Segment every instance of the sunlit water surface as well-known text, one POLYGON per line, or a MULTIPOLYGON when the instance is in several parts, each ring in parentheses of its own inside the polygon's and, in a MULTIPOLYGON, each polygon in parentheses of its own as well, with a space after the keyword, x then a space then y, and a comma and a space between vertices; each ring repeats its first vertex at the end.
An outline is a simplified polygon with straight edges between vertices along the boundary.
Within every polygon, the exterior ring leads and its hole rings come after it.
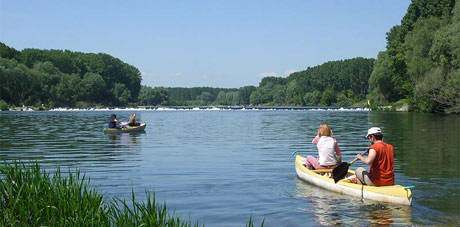
MULTIPOLYGON (((130 199, 132 190, 137 199, 144 200, 147 192, 155 192, 157 201, 165 201, 168 208, 185 219, 197 220, 207 226, 245 226, 251 216, 259 226, 265 219, 265 226, 368 225, 375 224, 408 225, 458 225, 460 220, 460 178, 459 174, 460 120, 459 116, 448 116, 413 113, 391 113, 356 111, 137 111, 138 120, 148 124, 144 133, 109 135, 102 133, 111 112, 96 111, 42 112, 0 112, 1 132, 0 160, 16 160, 31 161, 38 160, 47 170, 54 171, 58 165, 63 170, 78 169, 91 179, 91 184, 107 198, 115 197, 130 199), (362 153, 370 145, 364 137, 369 126, 381 126, 385 135, 384 140, 394 145, 396 151, 395 170, 397 185, 414 185, 412 206, 407 206, 367 201, 334 193, 310 185, 297 178, 291 153, 296 149, 303 155, 317 155, 316 147, 311 144, 320 123, 328 123, 332 128, 343 154, 343 161, 351 161, 357 153, 362 153)), ((121 120, 126 120, 132 112, 126 111, 115 111, 121 120)), ((352 167, 367 167, 357 162, 352 167)))

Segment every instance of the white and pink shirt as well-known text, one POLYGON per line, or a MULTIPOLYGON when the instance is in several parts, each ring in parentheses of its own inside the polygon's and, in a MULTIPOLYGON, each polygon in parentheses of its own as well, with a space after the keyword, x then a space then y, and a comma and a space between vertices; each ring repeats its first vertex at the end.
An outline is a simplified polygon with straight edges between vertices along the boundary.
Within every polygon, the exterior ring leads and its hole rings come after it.
POLYGON ((337 144, 337 140, 335 138, 328 136, 323 136, 319 137, 318 135, 313 139, 312 144, 317 145, 319 157, 318 163, 323 166, 327 166, 336 165, 337 161, 336 154, 339 155, 341 154, 337 144))

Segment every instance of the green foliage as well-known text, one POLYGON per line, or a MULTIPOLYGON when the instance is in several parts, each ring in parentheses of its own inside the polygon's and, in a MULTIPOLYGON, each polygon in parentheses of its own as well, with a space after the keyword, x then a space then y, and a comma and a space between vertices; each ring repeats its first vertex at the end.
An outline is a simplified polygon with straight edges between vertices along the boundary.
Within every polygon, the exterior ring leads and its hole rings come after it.
POLYGON ((12 59, 19 60, 21 57, 21 53, 13 48, 11 48, 5 45, 4 43, 0 42, 0 58, 12 59))
POLYGON ((216 101, 217 104, 220 105, 238 105, 239 103, 239 92, 230 92, 220 91, 217 96, 216 101))
POLYGON ((317 106, 319 104, 322 95, 320 91, 316 90, 314 90, 314 91, 306 93, 304 97, 304 101, 307 106, 317 106))
POLYGON ((118 59, 106 54, 96 54, 57 50, 25 49, 19 52, 0 42, 0 78, 2 82, 0 86, 0 98, 10 104, 17 105, 32 105, 36 103, 42 103, 46 104, 50 102, 57 106, 74 106, 79 102, 110 105, 125 105, 131 102, 137 102, 140 89, 141 76, 139 70, 132 66, 125 63, 118 59))
POLYGON ((350 106, 352 103, 350 99, 344 94, 343 93, 339 93, 337 96, 337 100, 336 105, 339 106, 350 106))
POLYGON ((207 105, 211 103, 214 99, 213 95, 209 92, 202 92, 196 99, 202 102, 201 105, 207 105))
POLYGON ((271 104, 278 105, 312 105, 310 106, 321 105, 327 106, 334 105, 349 105, 354 102, 364 99, 367 93, 368 83, 373 67, 374 59, 355 58, 346 60, 330 62, 302 71, 294 73, 287 78, 271 77, 267 77, 263 78, 256 91, 251 94, 250 99, 250 104, 255 105, 271 104), (337 94, 344 94, 339 103, 337 101, 337 94), (350 93, 350 97, 346 96, 350 93))
POLYGON ((250 103, 250 97, 252 93, 253 92, 257 90, 258 89, 254 86, 246 86, 238 89, 238 100, 237 104, 244 105, 249 105, 250 103))
POLYGON ((0 99, 0 110, 3 111, 10 109, 8 108, 8 104, 3 100, 0 99))
POLYGON ((131 100, 131 96, 130 89, 129 91, 125 85, 126 84, 119 83, 115 83, 113 90, 112 88, 112 93, 116 101, 115 100, 116 105, 119 105, 124 106, 128 104, 129 100, 131 100))
POLYGON ((322 106, 331 106, 332 104, 336 102, 337 98, 335 90, 331 88, 327 88, 322 94, 322 96, 319 104, 322 106))
MULTIPOLYGON (((95 73, 86 73, 82 80, 81 79, 79 88, 82 91, 78 92, 81 94, 81 100, 86 100, 90 102, 100 103, 104 101, 104 97, 106 96, 107 92, 107 88, 106 84, 104 80, 99 74, 95 73)), ((116 84, 121 87, 125 88, 125 84, 116 84)), ((114 90, 117 89, 121 89, 116 86, 115 86, 114 90)), ((120 96, 114 96, 118 98, 120 96)), ((129 100, 129 96, 127 99, 129 100)))
POLYGON ((434 1, 424 0, 414 0, 410 5, 400 25, 393 27, 387 35, 387 50, 380 53, 369 81, 369 97, 374 103, 383 104, 387 102, 394 102, 404 98, 410 100, 411 108, 417 111, 428 112, 452 112, 459 113, 459 103, 458 99, 460 91, 457 84, 457 73, 460 63, 460 4, 458 0, 438 0, 434 1))
POLYGON ((24 164, 13 163, 15 164, 8 164, 0 170, 1 175, 0 182, 0 222, 5 225, 30 226, 80 226, 87 225, 108 226, 110 222, 102 196, 96 193, 94 189, 88 189, 88 184, 89 180, 85 182, 85 177, 80 177, 80 172, 70 173, 68 178, 64 177, 58 169, 52 178, 48 172, 42 171, 38 164, 27 166, 24 164))
MULTIPOLYGON (((170 104, 175 103, 179 103, 189 105, 208 105, 216 102, 219 92, 224 91, 225 93, 232 92, 236 92, 240 89, 217 88, 205 87, 199 87, 187 88, 177 87, 175 88, 164 88, 167 90, 170 100, 170 104), (206 92, 205 95, 207 97, 203 97, 203 92, 206 92)), ((243 90, 241 95, 242 99, 249 99, 249 95, 244 93, 252 88, 254 86, 242 87, 243 90)))
POLYGON ((162 87, 153 88, 146 86, 142 86, 141 91, 139 95, 139 99, 138 104, 144 106, 169 105, 169 97, 167 89, 166 89, 162 87))

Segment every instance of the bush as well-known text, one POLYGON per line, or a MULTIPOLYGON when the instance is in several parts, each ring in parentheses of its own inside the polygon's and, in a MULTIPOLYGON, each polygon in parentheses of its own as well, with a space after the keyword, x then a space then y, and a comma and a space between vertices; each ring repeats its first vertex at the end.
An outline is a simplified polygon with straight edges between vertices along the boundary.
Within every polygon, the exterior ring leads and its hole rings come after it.
POLYGON ((10 110, 8 108, 8 104, 3 100, 0 100, 0 109, 1 111, 10 110))

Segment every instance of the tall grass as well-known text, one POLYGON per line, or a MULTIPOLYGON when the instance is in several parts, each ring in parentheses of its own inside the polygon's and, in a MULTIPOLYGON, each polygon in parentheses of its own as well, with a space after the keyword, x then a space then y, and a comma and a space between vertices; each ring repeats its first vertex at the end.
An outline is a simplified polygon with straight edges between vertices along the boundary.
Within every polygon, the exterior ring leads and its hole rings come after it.
MULTIPOLYGON (((17 162, 0 165, 0 226, 7 226, 134 226, 174 226, 187 227, 192 225, 190 219, 183 221, 167 208, 165 203, 160 204, 155 201, 155 194, 146 192, 147 196, 147 202, 137 202, 133 191, 132 193, 131 204, 118 198, 104 199, 102 195, 89 185, 90 180, 85 178, 78 170, 73 173, 69 170, 66 176, 62 174, 60 168, 52 175, 41 168, 37 162, 30 164, 17 162)), ((254 223, 251 216, 247 226, 253 227, 254 223)), ((197 220, 193 226, 200 226, 197 220)), ((261 226, 265 225, 263 221, 261 226)))
MULTIPOLYGON (((132 208, 123 200, 115 198, 108 200, 104 200, 103 196, 89 186, 90 180, 80 175, 79 170, 75 173, 69 172, 67 177, 63 176, 59 167, 52 177, 45 171, 41 169, 38 163, 28 164, 14 162, 13 164, 6 163, 0 170, 0 224, 7 226, 191 226, 191 221, 181 221, 179 217, 171 216, 165 204, 161 205, 156 204, 154 195, 148 195, 147 203, 135 201, 134 192, 132 196, 132 208)), ((197 221, 194 226, 199 226, 197 221)))

